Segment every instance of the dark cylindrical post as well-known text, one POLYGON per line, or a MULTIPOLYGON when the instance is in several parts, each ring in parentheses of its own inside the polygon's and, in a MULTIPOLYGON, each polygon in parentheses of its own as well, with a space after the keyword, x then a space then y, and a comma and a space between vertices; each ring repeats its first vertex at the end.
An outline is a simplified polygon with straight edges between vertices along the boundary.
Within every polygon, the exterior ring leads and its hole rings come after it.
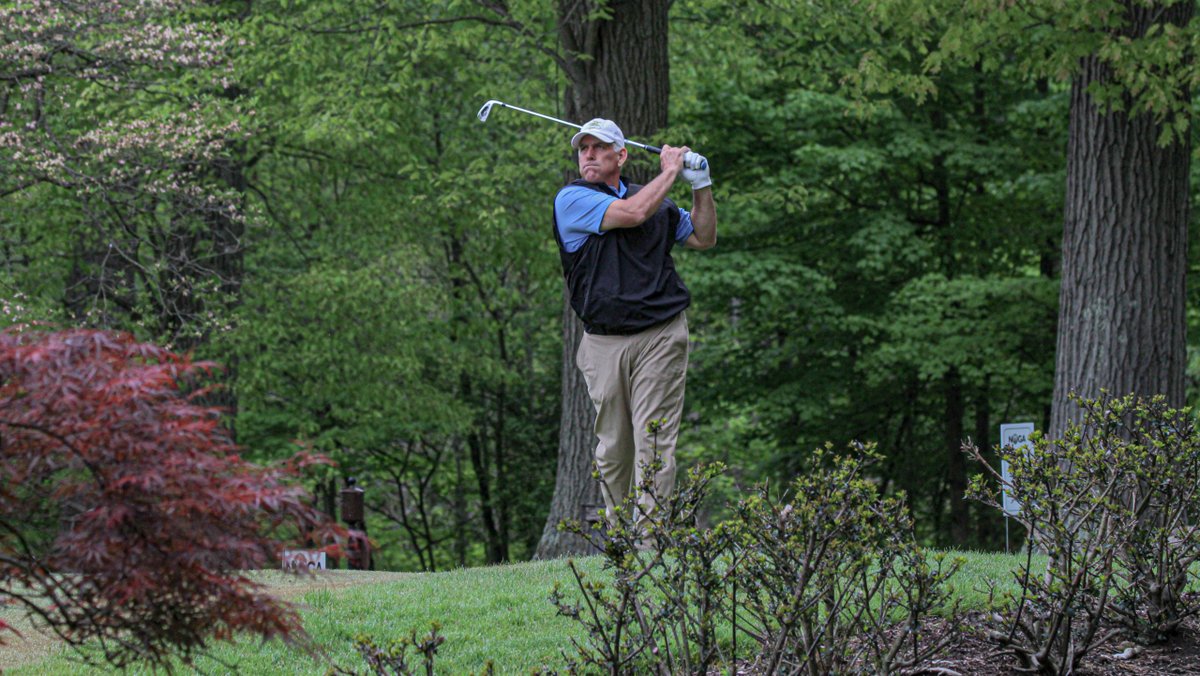
POLYGON ((367 570, 371 568, 371 559, 370 544, 367 534, 364 505, 364 490, 356 484, 356 480, 349 476, 346 480, 346 487, 340 492, 342 521, 350 528, 349 541, 347 545, 347 566, 353 570, 367 570))
POLYGON ((347 487, 341 491, 341 517, 343 522, 353 527, 361 527, 364 521, 364 492, 362 488, 353 484, 355 480, 352 478, 347 480, 347 487))

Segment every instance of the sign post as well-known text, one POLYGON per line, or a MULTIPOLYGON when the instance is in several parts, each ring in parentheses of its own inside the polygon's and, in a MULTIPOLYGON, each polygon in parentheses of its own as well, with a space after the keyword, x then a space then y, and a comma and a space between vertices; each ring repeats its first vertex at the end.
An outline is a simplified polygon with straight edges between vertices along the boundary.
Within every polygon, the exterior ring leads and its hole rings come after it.
MULTIPOLYGON (((1001 450, 1010 448, 1021 450, 1025 455, 1029 455, 1033 449, 1032 444, 1029 440, 1034 431, 1034 423, 1030 422, 1004 424, 1000 425, 1000 446, 1001 450)), ((1009 553, 1009 527, 1008 520, 1010 516, 1017 516, 1021 511, 1021 504, 1009 492, 1007 487, 1011 482, 1011 472, 1008 462, 1002 458, 1001 463, 1001 475, 1003 479, 1002 492, 1002 508, 1005 515, 1006 553, 1009 553)))
POLYGON ((347 545, 348 552, 347 563, 348 569, 355 570, 373 570, 371 559, 370 542, 367 536, 364 507, 364 489, 356 485, 356 479, 352 477, 347 477, 345 488, 340 491, 342 520, 349 526, 349 537, 347 545))

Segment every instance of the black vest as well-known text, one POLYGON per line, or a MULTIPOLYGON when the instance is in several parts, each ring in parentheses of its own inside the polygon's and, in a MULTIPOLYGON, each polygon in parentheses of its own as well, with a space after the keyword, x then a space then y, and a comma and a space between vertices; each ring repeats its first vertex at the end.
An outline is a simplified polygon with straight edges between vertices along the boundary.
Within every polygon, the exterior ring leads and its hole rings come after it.
MULTIPOLYGON (((665 199, 658 210, 647 222, 635 227, 610 229, 598 235, 590 235, 579 251, 566 252, 554 217, 553 227, 570 296, 571 306, 583 322, 587 333, 601 335, 623 335, 634 334, 675 317, 690 305, 690 294, 676 271, 670 252, 680 217, 679 209, 671 200, 665 199)), ((569 184, 616 196, 611 187, 578 179, 569 184)), ((625 198, 634 196, 643 186, 629 183, 625 198)))

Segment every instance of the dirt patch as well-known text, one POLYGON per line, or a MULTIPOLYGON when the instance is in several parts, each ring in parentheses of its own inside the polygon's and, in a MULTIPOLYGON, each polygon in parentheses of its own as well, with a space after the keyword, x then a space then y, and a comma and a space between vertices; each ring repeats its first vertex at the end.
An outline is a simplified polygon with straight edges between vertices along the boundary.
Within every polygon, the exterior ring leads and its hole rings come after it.
MULTIPOLYGON (((367 571, 327 570, 301 575, 288 574, 281 571, 256 571, 249 576, 280 599, 295 603, 306 593, 321 590, 334 590, 362 585, 401 580, 412 575, 407 573, 367 571)), ((17 629, 21 636, 6 632, 3 636, 3 643, 0 647, 0 671, 6 670, 33 663, 56 655, 62 650, 63 644, 52 632, 38 629, 20 614, 16 606, 0 611, 0 617, 17 629)))
MULTIPOLYGON (((1200 674, 1200 620, 1191 617, 1176 637, 1162 645, 1135 648, 1130 644, 1117 640, 1101 646, 1087 658, 1082 668, 1077 673, 1083 676, 1176 676, 1200 674)), ((978 626, 982 624, 978 614, 970 613, 957 639, 945 652, 924 665, 925 669, 911 673, 947 676, 1010 676, 1021 673, 1017 659, 999 649, 978 626)), ((923 640, 936 641, 951 631, 950 622, 938 619, 930 621, 926 628, 930 633, 923 640)), ((735 672, 739 676, 766 676, 763 667, 750 661, 738 662, 735 672)), ((709 676, 726 676, 727 667, 709 671, 709 676)))
MULTIPOLYGON (((1179 633, 1168 642, 1159 645, 1140 647, 1119 638, 1100 646, 1089 654, 1078 673, 1093 676, 1145 676, 1192 675, 1200 674, 1200 621, 1193 617, 1184 624, 1179 633)), ((1000 676, 1018 673, 1019 663, 1014 656, 1004 653, 979 630, 967 629, 960 641, 936 665, 964 674, 983 676, 1000 676)))

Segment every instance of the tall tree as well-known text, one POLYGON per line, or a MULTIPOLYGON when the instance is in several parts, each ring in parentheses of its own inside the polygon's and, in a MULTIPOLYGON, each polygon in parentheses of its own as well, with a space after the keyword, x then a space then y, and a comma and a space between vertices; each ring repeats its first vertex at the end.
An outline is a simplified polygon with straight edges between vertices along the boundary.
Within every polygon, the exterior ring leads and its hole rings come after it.
MULTIPOLYGON (((559 0, 558 32, 562 66, 568 79, 563 105, 568 119, 583 121, 601 116, 616 121, 627 136, 647 136, 667 125, 669 93, 668 26, 669 0, 612 0, 593 3, 576 0, 559 0)), ((599 493, 591 476, 596 440, 592 430, 595 413, 582 376, 575 365, 575 355, 583 334, 582 324, 571 310, 565 290, 563 296, 562 407, 554 498, 536 554, 541 559, 585 551, 586 545, 580 538, 558 531, 557 526, 562 519, 583 518, 587 509, 600 509, 599 493)), ((647 176, 632 172, 633 180, 646 180, 647 176)))
MULTIPOLYGON (((1183 405, 1186 361, 1186 282, 1191 152, 1190 133, 1176 134, 1170 130, 1187 124, 1189 109, 1183 106, 1166 114, 1140 110, 1128 90, 1112 101, 1094 95, 1120 83, 1115 71, 1122 67, 1097 53, 1084 55, 1072 86, 1059 320, 1051 433, 1058 434, 1079 412, 1067 396, 1074 391, 1086 397, 1098 397, 1102 389, 1118 394, 1166 395, 1172 405, 1183 405)), ((1154 35, 1171 35, 1190 24, 1196 7, 1194 1, 1145 3, 1127 0, 1119 4, 1123 19, 1102 34, 1108 40, 1154 45, 1154 35)), ((1187 85, 1179 81, 1173 94, 1188 102, 1187 85)), ((1190 41, 1159 46, 1188 53, 1190 41)), ((1168 68, 1160 77, 1172 79, 1179 75, 1168 68)))
POLYGON ((89 0, 75 3, 29 2, 0 8, 0 38, 7 47, 0 56, 0 146, 7 158, 0 168, 0 223, 6 241, 24 247, 26 256, 0 254, 16 288, 58 294, 63 317, 80 324, 124 328, 185 349, 223 328, 239 284, 243 219, 231 147, 246 134, 240 111, 221 95, 227 83, 229 41, 208 4, 196 0, 143 2, 132 6, 89 0), (34 259, 45 256, 66 260, 47 281, 34 259), (50 209, 25 211, 30 202, 46 204, 50 209), (30 256, 27 245, 42 247, 40 255, 30 256))
MULTIPOLYGON (((1185 282, 1190 160, 1190 84, 1199 74, 1193 56, 1195 0, 1074 0, 1064 3, 949 2, 932 11, 926 1, 892 0, 878 4, 878 24, 929 50, 923 64, 927 75, 951 63, 978 64, 987 72, 1013 62, 1030 77, 1071 78, 1070 132, 1067 153, 1067 194, 1063 211, 1062 279, 1050 434, 1058 434, 1076 415, 1067 395, 1096 396, 1102 388, 1116 393, 1165 394, 1173 404, 1182 404, 1186 354, 1185 282)), ((916 85, 911 91, 929 92, 930 79, 919 77, 899 86, 916 85)), ((895 88, 896 79, 886 76, 878 81, 895 88)))

